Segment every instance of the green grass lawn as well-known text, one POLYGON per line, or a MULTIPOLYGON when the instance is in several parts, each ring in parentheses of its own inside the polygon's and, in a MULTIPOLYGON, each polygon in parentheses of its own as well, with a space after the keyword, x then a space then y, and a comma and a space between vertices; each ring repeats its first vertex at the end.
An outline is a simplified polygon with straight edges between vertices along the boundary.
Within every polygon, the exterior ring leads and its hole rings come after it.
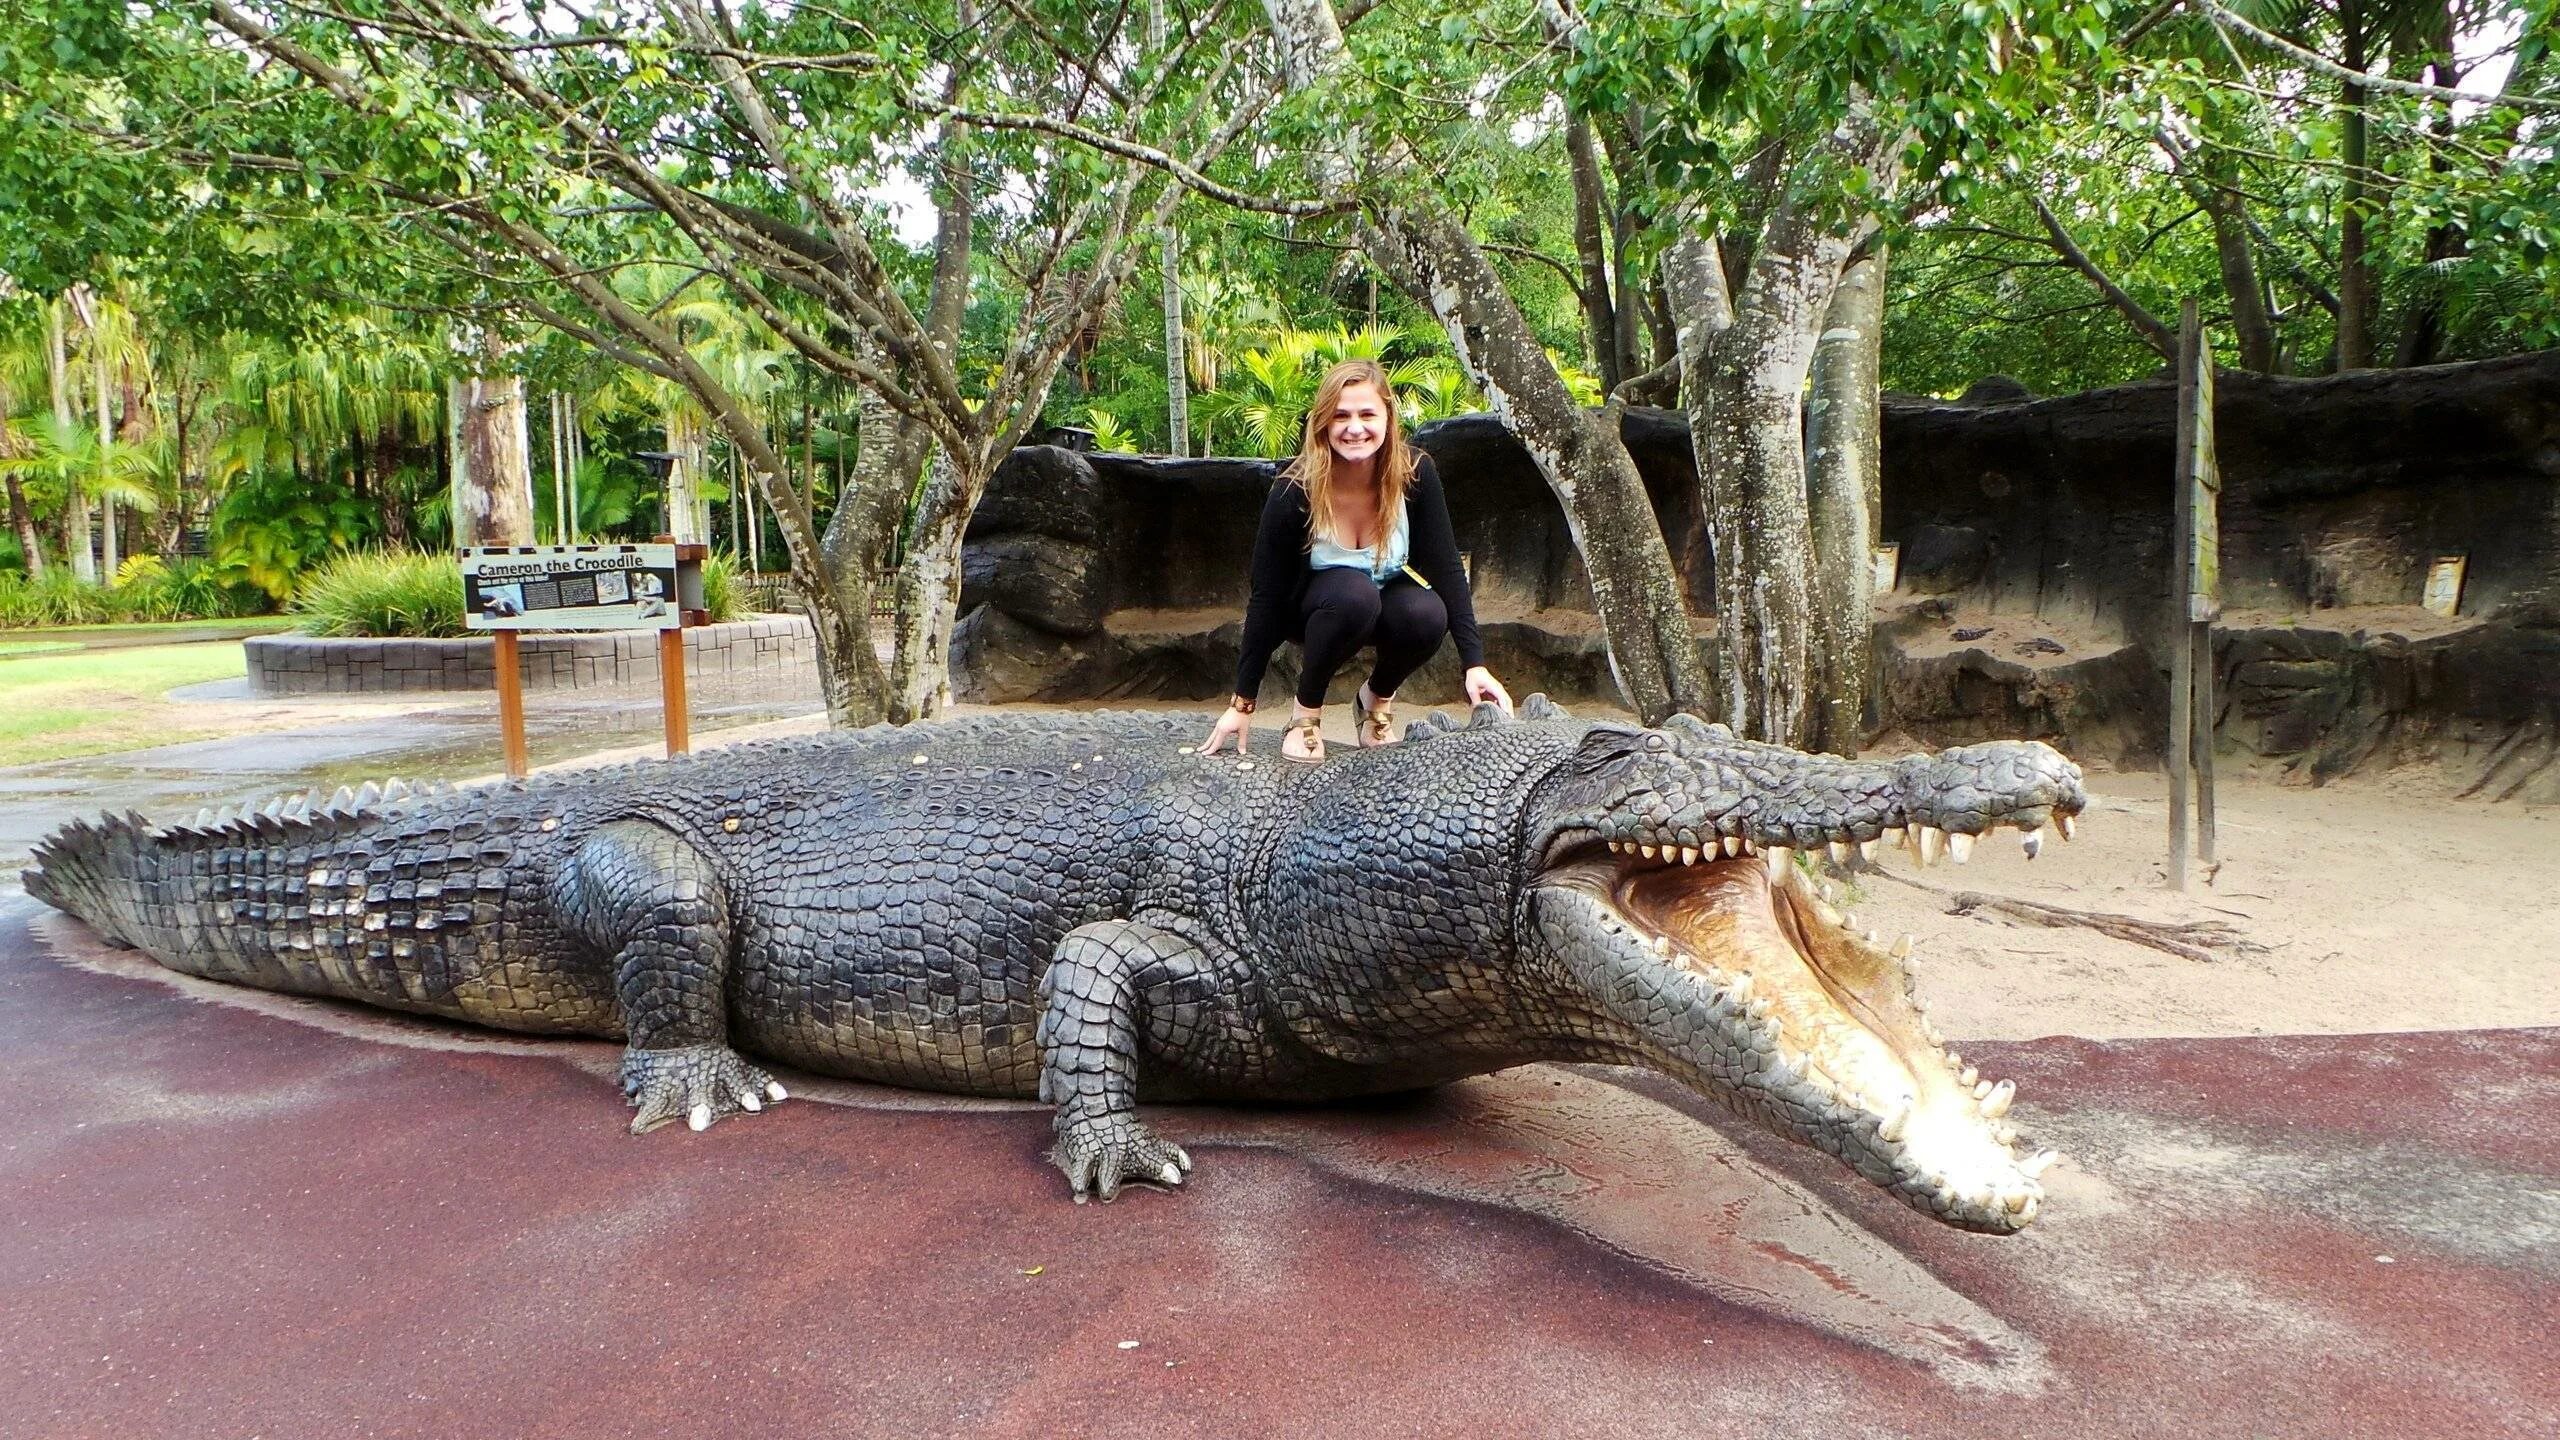
POLYGON ((184 709, 163 698, 171 688, 245 674, 245 654, 236 639, 192 644, 150 645, 27 655, 0 661, 0 767, 149 747, 199 738, 215 730, 188 728, 184 709))

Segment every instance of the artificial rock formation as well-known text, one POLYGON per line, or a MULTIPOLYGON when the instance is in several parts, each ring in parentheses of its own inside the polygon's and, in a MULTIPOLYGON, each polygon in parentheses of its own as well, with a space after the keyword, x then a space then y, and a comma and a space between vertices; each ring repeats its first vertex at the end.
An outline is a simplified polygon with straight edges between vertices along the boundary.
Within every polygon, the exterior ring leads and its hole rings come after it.
MULTIPOLYGON (((2486 793, 2560 799, 2560 352, 2487 362, 2311 379, 2224 375, 2218 412, 2227 615, 2217 637, 2218 722, 2225 744, 2316 780, 2371 764, 2437 758, 2486 793), (2461 615, 2442 623, 2415 605, 2429 564, 2448 553, 2469 559, 2461 615)), ((2164 733, 2174 387, 2154 382, 2044 400, 2008 382, 1979 385, 1958 403, 1886 397, 1881 537, 1901 546, 1901 585, 1878 604, 1877 720, 1933 741, 2032 733, 2117 764, 2156 764, 2164 733)), ((1243 563, 1273 466, 1257 460, 1166 460, 1026 447, 998 473, 969 536, 974 559, 954 654, 956 688, 975 699, 1216 698, 1230 681, 1245 596, 1243 563)), ((1491 416, 1471 416, 1420 427, 1414 441, 1436 457, 1472 570, 1491 666, 1515 688, 1614 701, 1615 688, 1567 526, 1530 459, 1491 416)), ((1712 574, 1685 425, 1671 411, 1629 410, 1624 431, 1706 634, 1712 574)), ((1454 658, 1445 655, 1407 689, 1418 702, 1456 694, 1454 658)), ((1286 648, 1267 683, 1280 695, 1295 680, 1286 648)))

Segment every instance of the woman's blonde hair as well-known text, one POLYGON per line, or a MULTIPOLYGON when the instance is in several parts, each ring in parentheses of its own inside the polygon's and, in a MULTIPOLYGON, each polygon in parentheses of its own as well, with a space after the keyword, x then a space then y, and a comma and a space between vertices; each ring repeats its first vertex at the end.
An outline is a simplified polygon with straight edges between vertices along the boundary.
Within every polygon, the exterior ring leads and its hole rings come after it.
POLYGON ((1334 453, 1329 436, 1330 423, 1344 389, 1365 382, 1377 391, 1385 417, 1385 438, 1375 459, 1379 488, 1379 540, 1390 529, 1412 481, 1417 463, 1401 432, 1396 396, 1382 367, 1374 361, 1361 359, 1340 362, 1325 372, 1309 410, 1300 451, 1284 472, 1307 491, 1310 513, 1310 545, 1319 535, 1349 547, 1354 537, 1342 534, 1335 523, 1333 480, 1334 453))

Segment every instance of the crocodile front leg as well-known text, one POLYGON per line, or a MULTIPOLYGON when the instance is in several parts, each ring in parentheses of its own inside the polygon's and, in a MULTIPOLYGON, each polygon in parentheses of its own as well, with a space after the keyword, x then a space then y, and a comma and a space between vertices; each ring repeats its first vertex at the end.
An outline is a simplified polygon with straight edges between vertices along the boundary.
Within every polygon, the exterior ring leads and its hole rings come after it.
POLYGON ((563 901, 583 935, 612 958, 613 977, 629 1040, 620 1074, 626 1096, 637 1110, 631 1131, 642 1134, 682 1117, 697 1132, 729 1113, 760 1111, 766 1099, 781 1101, 786 1092, 770 1075, 744 1062, 726 1042, 726 992, 733 936, 727 887, 708 858, 684 838, 655 825, 629 820, 604 826, 585 841, 564 873, 563 901))
POLYGON ((1067 1176, 1079 1204, 1092 1192, 1109 1202, 1127 1177, 1177 1186, 1192 1164, 1182 1148, 1151 1135, 1135 1116, 1141 1045, 1179 1055, 1192 1048, 1184 1043, 1213 1024, 1204 994, 1217 967, 1199 944, 1172 930, 1138 921, 1105 921, 1079 927, 1064 938, 1041 982, 1043 1010, 1036 1038, 1044 1058, 1038 1098, 1057 1105, 1051 1158, 1067 1176))

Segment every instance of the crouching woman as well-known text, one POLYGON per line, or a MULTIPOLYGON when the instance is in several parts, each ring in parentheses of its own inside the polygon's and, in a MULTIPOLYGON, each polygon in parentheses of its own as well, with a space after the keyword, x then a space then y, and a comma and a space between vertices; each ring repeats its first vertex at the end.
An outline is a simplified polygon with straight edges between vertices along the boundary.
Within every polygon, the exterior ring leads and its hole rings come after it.
POLYGON ((1269 657, 1284 639, 1302 646, 1302 670, 1281 750, 1285 759, 1308 764, 1324 758, 1323 705, 1329 683, 1363 646, 1375 644, 1375 664, 1355 699, 1355 736, 1363 748, 1394 742, 1392 704, 1398 688, 1449 639, 1465 665, 1465 696, 1510 709, 1510 696, 1483 663, 1482 645, 1441 482, 1431 458, 1405 443, 1386 376, 1375 362, 1350 360, 1326 372, 1309 413, 1301 451, 1273 484, 1261 518, 1251 564, 1251 588, 1233 697, 1199 753, 1215 754, 1231 737, 1242 754, 1269 657))

